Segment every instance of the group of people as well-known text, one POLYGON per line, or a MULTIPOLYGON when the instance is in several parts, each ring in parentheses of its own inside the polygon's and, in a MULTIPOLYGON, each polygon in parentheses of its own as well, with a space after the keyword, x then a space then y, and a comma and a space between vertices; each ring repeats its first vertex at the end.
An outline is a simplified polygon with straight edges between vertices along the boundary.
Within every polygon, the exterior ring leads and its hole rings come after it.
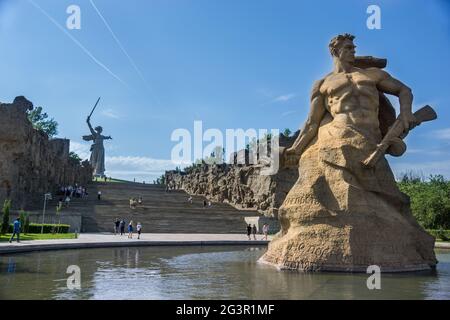
POLYGON ((143 204, 143 200, 142 197, 138 197, 140 198, 130 198, 129 201, 130 209, 136 209, 137 205, 141 205, 143 204))
POLYGON ((211 201, 206 202, 206 200, 203 201, 203 206, 204 208, 209 207, 213 206, 212 205, 211 201))
MULTIPOLYGON (((251 240, 251 235, 253 235, 253 239, 256 240, 257 240, 256 235, 258 233, 258 229, 254 223, 253 226, 250 224, 248 224, 247 227, 247 235, 249 240, 251 240)), ((261 240, 268 240, 269 226, 268 224, 264 224, 262 230, 264 236, 263 237, 261 240)))
POLYGON ((170 191, 179 189, 179 185, 178 187, 174 182, 168 182, 170 183, 166 184, 166 188, 165 190, 166 192, 170 192, 170 191))
MULTIPOLYGON (((125 231, 126 221, 123 219, 120 220, 117 218, 114 223, 114 234, 116 235, 120 233, 121 236, 125 234, 125 231)), ((132 239, 134 230, 133 221, 130 221, 127 228, 128 236, 129 239, 132 239)), ((139 221, 136 226, 136 231, 138 235, 138 239, 140 239, 140 237, 142 230, 142 225, 139 221)))
POLYGON ((75 186, 70 185, 68 186, 64 186, 60 187, 60 192, 57 194, 61 196, 58 201, 57 210, 61 210, 63 207, 69 207, 71 202, 72 198, 84 198, 88 196, 87 189, 87 188, 77 184, 73 185, 75 186))
MULTIPOLYGON (((212 207, 212 202, 210 201, 207 202, 205 199, 203 202, 203 206, 204 208, 208 207, 212 207)), ((192 196, 189 196, 188 200, 187 198, 188 203, 193 204, 193 200, 192 196)))
POLYGON ((75 197, 78 198, 82 198, 88 195, 87 190, 86 188, 77 184, 73 185, 75 186, 70 185, 68 186, 61 186, 59 195, 68 196, 71 198, 75 197))

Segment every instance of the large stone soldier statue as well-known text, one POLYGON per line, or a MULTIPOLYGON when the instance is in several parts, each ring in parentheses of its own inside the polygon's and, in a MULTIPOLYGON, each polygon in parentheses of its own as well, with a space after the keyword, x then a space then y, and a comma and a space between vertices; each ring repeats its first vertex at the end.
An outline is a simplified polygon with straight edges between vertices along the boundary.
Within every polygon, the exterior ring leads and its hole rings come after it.
POLYGON ((366 272, 368 265, 380 266, 382 272, 426 270, 435 267, 434 240, 415 220, 411 212, 409 198, 400 191, 384 154, 388 153, 400 157, 407 149, 402 139, 420 122, 434 119, 436 115, 431 107, 423 108, 431 112, 431 117, 424 120, 412 111, 413 94, 410 88, 394 78, 379 66, 361 63, 355 56, 354 36, 345 33, 332 39, 330 49, 334 62, 334 70, 314 85, 311 97, 311 110, 303 130, 293 146, 284 152, 283 157, 296 157, 299 168, 299 179, 289 193, 279 211, 281 231, 270 244, 267 252, 260 260, 281 268, 305 271, 335 271, 366 272), (396 119, 394 110, 384 95, 385 93, 398 96, 400 104, 400 115, 396 119))

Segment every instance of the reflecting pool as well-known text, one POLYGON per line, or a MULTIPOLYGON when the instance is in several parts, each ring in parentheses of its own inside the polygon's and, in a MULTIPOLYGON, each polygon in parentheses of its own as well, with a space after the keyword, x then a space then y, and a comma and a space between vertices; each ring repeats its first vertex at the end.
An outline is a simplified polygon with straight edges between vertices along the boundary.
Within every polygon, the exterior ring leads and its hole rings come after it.
POLYGON ((223 246, 225 247, 151 247, 92 249, 45 252, 0 256, 0 299, 168 299, 172 300, 181 299, 450 299, 450 250, 436 250, 439 263, 436 271, 430 272, 398 274, 383 274, 381 278, 381 290, 369 290, 366 284, 369 274, 319 273, 309 274, 285 271, 281 272, 271 267, 257 262, 267 249, 258 247, 223 246), (68 289, 67 280, 71 274, 67 274, 67 268, 73 264, 80 268, 81 289, 68 289))

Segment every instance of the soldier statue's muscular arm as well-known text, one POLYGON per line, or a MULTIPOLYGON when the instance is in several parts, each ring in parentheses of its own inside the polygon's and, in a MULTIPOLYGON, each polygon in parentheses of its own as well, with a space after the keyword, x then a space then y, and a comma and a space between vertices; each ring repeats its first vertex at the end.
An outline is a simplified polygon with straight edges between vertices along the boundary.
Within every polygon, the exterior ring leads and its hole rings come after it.
POLYGON ((403 124, 406 133, 417 125, 417 120, 414 116, 412 110, 413 95, 411 89, 400 81, 394 78, 386 72, 382 70, 374 68, 370 71, 374 73, 377 79, 377 88, 381 91, 385 93, 394 95, 399 98, 400 108, 400 113, 399 117, 403 124))
POLYGON ((317 135, 320 124, 324 116, 326 111, 325 106, 325 100, 323 95, 319 91, 319 90, 315 93, 313 89, 313 95, 312 97, 310 110, 308 118, 299 136, 291 148, 287 149, 286 152, 287 155, 294 155, 300 156, 304 152, 306 148, 316 135, 317 135))

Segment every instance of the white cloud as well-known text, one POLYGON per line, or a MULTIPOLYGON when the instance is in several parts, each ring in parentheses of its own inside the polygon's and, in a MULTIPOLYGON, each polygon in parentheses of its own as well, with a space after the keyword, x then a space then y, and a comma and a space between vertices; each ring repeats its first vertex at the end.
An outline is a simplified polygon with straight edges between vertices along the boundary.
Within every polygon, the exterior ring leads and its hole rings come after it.
POLYGON ((116 156, 106 157, 105 163, 109 170, 115 171, 150 172, 162 172, 166 170, 170 170, 174 168, 175 164, 171 160, 167 160, 155 159, 147 157, 116 156))
MULTIPOLYGON (((106 175, 116 178, 132 181, 136 178, 136 181, 144 181, 151 182, 162 175, 166 171, 175 169, 176 166, 185 167, 182 165, 176 164, 170 160, 158 159, 147 157, 117 156, 106 156, 105 161, 106 175)), ((71 141, 70 151, 77 153, 82 159, 90 159, 90 145, 74 141, 71 141)))
POLYGON ((432 175, 443 175, 446 179, 450 179, 450 160, 445 160, 443 161, 416 162, 399 162, 392 164, 391 162, 391 167, 396 177, 398 177, 404 173, 413 172, 422 175, 426 178, 432 175))
POLYGON ((297 113, 299 111, 294 110, 292 111, 287 111, 282 113, 281 116, 281 117, 285 117, 289 115, 297 113))
POLYGON ((288 93, 290 94, 286 94, 278 96, 274 98, 273 95, 270 96, 271 100, 268 101, 262 104, 261 106, 263 106, 274 103, 284 103, 289 101, 295 98, 298 95, 295 93, 288 93))
POLYGON ((106 109, 101 112, 101 114, 107 117, 115 119, 119 119, 120 117, 114 110, 110 109, 106 109))
POLYGON ((432 136, 442 140, 449 140, 450 142, 450 128, 445 128, 447 129, 433 130, 431 134, 432 136))
POLYGON ((136 178, 136 181, 144 181, 151 182, 162 175, 166 171, 175 169, 176 165, 170 160, 156 159, 148 157, 115 156, 109 157, 107 156, 105 160, 106 171, 106 175, 121 179, 132 181, 136 178))
POLYGON ((294 93, 289 93, 291 94, 287 94, 279 96, 272 100, 272 102, 286 102, 290 100, 291 100, 296 97, 296 94, 294 93))
POLYGON ((74 141, 70 141, 70 151, 73 152, 74 152, 79 155, 81 159, 85 160, 90 158, 90 145, 85 144, 74 141))
POLYGON ((420 154, 424 155, 425 154, 428 156, 446 156, 450 155, 450 152, 446 150, 440 149, 428 149, 412 148, 408 148, 407 151, 408 153, 413 154, 420 154))

